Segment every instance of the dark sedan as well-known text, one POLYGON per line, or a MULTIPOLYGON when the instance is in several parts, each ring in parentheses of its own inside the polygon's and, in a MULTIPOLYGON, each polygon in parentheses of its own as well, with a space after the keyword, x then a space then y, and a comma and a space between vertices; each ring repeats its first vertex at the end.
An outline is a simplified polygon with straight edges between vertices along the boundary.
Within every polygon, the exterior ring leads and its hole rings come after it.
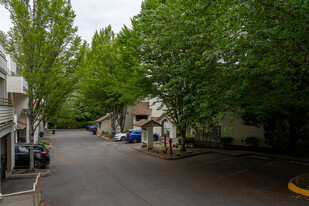
MULTIPOLYGON (((30 148, 29 144, 16 144, 15 147, 15 168, 29 168, 30 156, 30 148)), ((50 161, 49 151, 45 147, 41 145, 35 144, 34 147, 34 167, 37 168, 41 168, 47 165, 49 165, 50 161)))

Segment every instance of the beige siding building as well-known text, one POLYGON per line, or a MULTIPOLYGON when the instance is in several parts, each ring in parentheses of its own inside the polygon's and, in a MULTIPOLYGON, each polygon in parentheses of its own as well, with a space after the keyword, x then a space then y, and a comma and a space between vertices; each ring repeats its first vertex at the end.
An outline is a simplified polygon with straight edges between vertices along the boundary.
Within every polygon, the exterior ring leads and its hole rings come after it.
MULTIPOLYGON (((4 48, 0 42, 0 152, 1 156, 6 157, 4 161, 0 160, 1 178, 4 174, 3 173, 4 166, 6 169, 6 173, 11 173, 13 168, 14 168, 15 162, 14 138, 14 112, 13 108, 12 101, 8 99, 7 84, 7 76, 8 72, 7 65, 7 61, 4 48)), ((1 194, 1 184, 0 186, 0 196, 1 194)))

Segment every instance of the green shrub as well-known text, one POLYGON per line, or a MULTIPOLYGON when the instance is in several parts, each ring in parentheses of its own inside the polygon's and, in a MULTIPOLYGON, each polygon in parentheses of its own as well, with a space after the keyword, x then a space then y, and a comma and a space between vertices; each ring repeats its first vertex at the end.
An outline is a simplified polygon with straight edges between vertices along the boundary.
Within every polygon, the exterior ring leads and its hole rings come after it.
POLYGON ((53 123, 51 123, 48 125, 52 128, 70 129, 75 129, 86 128, 86 126, 92 125, 96 122, 92 121, 80 122, 75 121, 61 120, 61 119, 53 123))
POLYGON ((177 151, 176 156, 180 156, 182 155, 178 152, 177 151))
MULTIPOLYGON (((186 136, 185 139, 185 145, 189 145, 192 144, 193 146, 195 139, 195 137, 193 136, 186 136)), ((178 143, 181 144, 181 137, 178 138, 178 143)))
POLYGON ((257 147, 258 146, 259 140, 257 137, 251 136, 252 137, 248 137, 245 139, 245 143, 250 146, 257 147))
POLYGON ((230 145, 233 140, 233 137, 221 137, 219 140, 220 144, 223 145, 230 145))
POLYGON ((179 147, 179 143, 176 143, 175 146, 177 149, 179 147))
POLYGON ((185 144, 187 145, 191 145, 192 144, 193 146, 195 139, 195 137, 193 136, 186 136, 185 140, 185 144))
POLYGON ((42 140, 39 144, 46 148, 46 145, 50 145, 49 144, 46 140, 42 140))
POLYGON ((190 150, 186 150, 186 154, 189 154, 193 152, 190 150))
POLYGON ((163 149, 163 153, 166 154, 168 149, 169 148, 165 147, 163 149))

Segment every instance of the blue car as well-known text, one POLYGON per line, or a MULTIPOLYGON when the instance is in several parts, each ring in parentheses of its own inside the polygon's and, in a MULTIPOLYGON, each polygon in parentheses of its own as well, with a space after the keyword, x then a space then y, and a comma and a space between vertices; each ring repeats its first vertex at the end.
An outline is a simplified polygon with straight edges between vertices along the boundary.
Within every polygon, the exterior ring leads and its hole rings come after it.
POLYGON ((86 129, 88 131, 89 131, 91 127, 98 127, 98 123, 95 123, 95 124, 87 126, 86 129))
MULTIPOLYGON (((133 131, 129 131, 126 135, 126 137, 127 141, 131 142, 136 143, 141 141, 141 130, 131 130, 133 131)), ((153 139, 154 141, 158 141, 158 135, 155 133, 153 133, 153 139)))

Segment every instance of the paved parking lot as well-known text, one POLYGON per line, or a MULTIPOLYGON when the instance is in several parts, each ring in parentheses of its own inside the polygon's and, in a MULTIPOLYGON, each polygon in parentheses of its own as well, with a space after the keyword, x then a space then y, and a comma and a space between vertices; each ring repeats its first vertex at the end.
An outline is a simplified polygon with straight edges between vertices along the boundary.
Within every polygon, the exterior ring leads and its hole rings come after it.
POLYGON ((50 150, 52 158, 51 165, 53 175, 43 178, 43 192, 44 198, 50 201, 52 205, 187 205, 268 205, 309 205, 309 200, 293 193, 287 189, 287 183, 289 179, 299 174, 308 172, 309 168, 302 165, 293 164, 285 160, 254 157, 246 157, 236 158, 229 156, 212 153, 176 160, 163 160, 132 149, 133 144, 125 144, 121 142, 115 142, 103 139, 86 131, 57 131, 56 135, 49 137, 49 141, 55 146, 50 150))

